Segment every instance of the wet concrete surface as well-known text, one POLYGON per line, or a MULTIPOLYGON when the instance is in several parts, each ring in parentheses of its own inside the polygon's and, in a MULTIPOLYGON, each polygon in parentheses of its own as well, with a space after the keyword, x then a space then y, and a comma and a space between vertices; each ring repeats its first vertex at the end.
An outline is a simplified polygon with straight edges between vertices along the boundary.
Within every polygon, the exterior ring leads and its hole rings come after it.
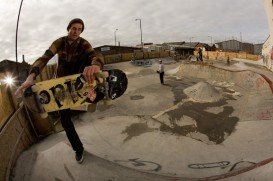
MULTIPOLYGON (((217 102, 209 103, 205 103, 195 102, 189 101, 184 103, 174 110, 168 111, 167 113, 169 116, 171 125, 162 123, 159 129, 163 132, 167 132, 178 135, 183 136, 190 136, 190 133, 199 132, 208 136, 209 140, 214 142, 215 144, 219 144, 223 142, 234 130, 236 125, 239 120, 238 117, 231 116, 234 110, 233 106, 228 106, 228 101, 233 101, 237 100, 232 96, 224 93, 233 93, 235 92, 224 87, 215 86, 223 90, 223 99, 217 102), (183 120, 183 116, 187 116, 191 118, 196 121, 196 124, 181 126, 176 123, 183 120), (223 111, 216 114, 205 111, 209 108, 216 108, 219 107, 223 107, 223 111)), ((171 87, 171 90, 174 94, 175 99, 174 104, 176 104, 187 98, 187 95, 182 91, 185 89, 197 83, 206 80, 204 79, 190 77, 184 78, 181 80, 172 77, 168 79, 168 86, 171 87)))
POLYGON ((142 134, 154 131, 156 129, 150 128, 148 127, 147 123, 133 123, 135 124, 131 124, 131 125, 126 127, 126 129, 121 133, 123 134, 127 134, 127 136, 125 140, 123 141, 125 142, 131 139, 136 136, 140 136, 142 134))
POLYGON ((186 136, 192 132, 199 132, 204 134, 208 136, 209 140, 215 142, 215 144, 219 144, 223 142, 227 137, 229 135, 234 131, 236 124, 240 119, 237 117, 230 117, 230 116, 234 110, 232 106, 224 106, 224 111, 217 114, 214 114, 206 111, 207 108, 212 107, 217 107, 227 105, 226 99, 218 102, 214 103, 203 103, 187 102, 180 106, 175 110, 169 111, 167 114, 171 117, 170 122, 172 126, 162 125, 161 127, 161 131, 167 131, 176 134, 186 136), (176 124, 177 120, 180 120, 183 116, 187 116, 191 118, 196 121, 195 125, 180 126, 176 124))
POLYGON ((144 96, 140 95, 135 95, 130 97, 131 100, 135 100, 144 99, 144 96))

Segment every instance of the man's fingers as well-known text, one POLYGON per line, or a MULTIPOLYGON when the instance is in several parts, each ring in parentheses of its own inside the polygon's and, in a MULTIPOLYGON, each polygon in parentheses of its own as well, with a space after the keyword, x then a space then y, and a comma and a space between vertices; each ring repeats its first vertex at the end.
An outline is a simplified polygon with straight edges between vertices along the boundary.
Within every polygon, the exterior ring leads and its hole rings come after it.
POLYGON ((89 75, 90 79, 90 83, 93 83, 94 81, 94 69, 92 69, 94 68, 90 69, 90 74, 89 75))
POLYGON ((84 70, 83 75, 85 79, 86 82, 90 82, 88 80, 88 75, 87 74, 88 70, 87 66, 84 70))
POLYGON ((16 95, 14 96, 21 96, 23 92, 23 88, 24 90, 27 86, 24 84, 22 84, 16 91, 14 94, 16 95))
POLYGON ((21 86, 16 90, 15 95, 16 96, 21 96, 22 92, 22 86, 21 86))
POLYGON ((93 73, 92 68, 90 67, 87 72, 88 82, 91 83, 92 83, 92 79, 93 73))
POLYGON ((33 85, 33 81, 24 81, 26 82, 22 83, 22 85, 18 88, 14 94, 17 96, 21 96, 23 92, 23 90, 27 88, 32 85, 33 85))
POLYGON ((93 83, 95 79, 95 75, 94 74, 98 72, 99 72, 100 68, 99 66, 93 65, 91 66, 89 66, 84 69, 83 75, 87 82, 92 83, 93 83))
POLYGON ((91 101, 94 101, 96 97, 96 93, 94 89, 91 89, 89 92, 88 96, 91 101))
POLYGON ((91 66, 87 67, 84 69, 83 75, 85 79, 88 83, 92 83, 92 79, 93 73, 91 66))

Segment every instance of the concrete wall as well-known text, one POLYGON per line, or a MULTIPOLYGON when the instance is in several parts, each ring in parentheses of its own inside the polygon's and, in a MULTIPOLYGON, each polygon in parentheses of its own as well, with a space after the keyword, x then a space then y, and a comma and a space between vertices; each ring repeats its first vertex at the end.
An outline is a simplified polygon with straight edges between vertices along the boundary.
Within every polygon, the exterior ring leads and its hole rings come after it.
POLYGON ((270 34, 269 41, 268 39, 270 45, 272 46, 273 44, 273 20, 272 22, 273 16, 273 4, 272 0, 264 0, 264 7, 267 15, 269 30, 269 36, 270 34))
POLYGON ((1 85, 0 92, 0 128, 5 124, 8 119, 12 114, 15 110, 13 106, 13 104, 10 98, 11 97, 7 95, 10 94, 10 89, 5 86, 7 85, 1 85))
POLYGON ((171 55, 170 51, 162 51, 160 52, 155 51, 151 52, 143 52, 145 53, 139 52, 132 53, 118 54, 104 56, 105 64, 115 63, 119 62, 128 61, 133 60, 131 59, 137 60, 145 58, 146 59, 160 58, 167 57, 171 56, 171 55))
MULTIPOLYGON (((54 130, 53 129, 49 118, 45 119, 40 118, 40 116, 27 111, 23 105, 24 104, 18 105, 22 100, 15 98, 14 93, 17 87, 13 86, 7 88, 5 84, 0 85, 0 181, 9 180, 10 172, 18 156, 25 150, 35 143, 38 137, 47 135, 54 130)), ((48 66, 43 72, 39 79, 46 79, 52 76, 52 66, 48 66)))
POLYGON ((269 36, 265 43, 264 44, 262 50, 262 54, 266 63, 266 67, 271 70, 272 68, 272 62, 270 58, 270 55, 273 44, 273 20, 272 22, 273 16, 273 5, 272 0, 264 0, 264 7, 267 15, 269 30, 269 36))
POLYGON ((31 125, 28 119, 23 106, 20 106, 10 119, 8 121, 5 125, 0 132, 0 167, 0 180, 2 181, 6 180, 8 181, 9 180, 10 172, 16 161, 18 157, 22 152, 28 148, 34 143, 36 142, 36 138, 33 133, 33 128, 32 130, 31 125))
MULTIPOLYGON (((248 59, 251 60, 256 61, 260 58, 259 57, 258 55, 249 54, 244 52, 240 53, 228 52, 224 52, 208 51, 204 51, 203 54, 204 57, 210 60, 227 60, 229 58, 230 60, 234 58, 248 59)), ((194 55, 198 55, 198 51, 196 51, 195 50, 194 55)))

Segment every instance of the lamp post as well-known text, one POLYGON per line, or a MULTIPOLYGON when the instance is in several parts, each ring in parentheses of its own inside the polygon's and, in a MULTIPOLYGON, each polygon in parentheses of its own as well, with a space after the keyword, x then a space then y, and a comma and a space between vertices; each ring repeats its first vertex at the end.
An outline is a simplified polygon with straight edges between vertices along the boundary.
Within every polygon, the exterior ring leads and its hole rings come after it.
POLYGON ((212 36, 207 36, 210 37, 211 43, 211 47, 212 45, 212 36))
POLYGON ((141 39, 141 43, 142 51, 143 53, 143 47, 142 34, 142 28, 141 19, 139 18, 134 20, 137 21, 139 20, 140 22, 140 27, 141 39))
POLYGON ((190 46, 191 48, 191 43, 193 38, 194 38, 196 37, 192 37, 188 38, 190 39, 190 46))
POLYGON ((116 45, 116 33, 118 30, 117 28, 114 33, 115 41, 115 47, 116 45))
POLYGON ((16 30, 15 45, 15 53, 16 63, 16 67, 17 75, 19 75, 18 61, 17 50, 17 46, 18 32, 19 22, 21 10, 22 6, 23 0, 21 0, 21 1, 18 14, 17 22, 16 26, 16 30))

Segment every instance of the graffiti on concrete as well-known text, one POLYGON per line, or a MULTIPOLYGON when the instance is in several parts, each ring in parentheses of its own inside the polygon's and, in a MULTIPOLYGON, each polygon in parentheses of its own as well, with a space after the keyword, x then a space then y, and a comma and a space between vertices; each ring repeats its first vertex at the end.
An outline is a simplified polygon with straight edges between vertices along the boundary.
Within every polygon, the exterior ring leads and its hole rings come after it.
POLYGON ((246 161, 242 161, 235 163, 231 168, 229 171, 232 171, 242 169, 253 165, 257 163, 254 162, 246 161))
POLYGON ((141 160, 138 158, 133 158, 135 159, 121 160, 114 160, 114 162, 117 162, 122 164, 123 165, 128 165, 129 167, 132 166, 137 167, 139 169, 146 171, 153 171, 157 172, 161 170, 162 168, 163 167, 159 164, 154 162, 141 160))
POLYGON ((245 110, 244 115, 245 116, 245 120, 272 120, 273 118, 273 108, 264 108, 256 109, 258 108, 253 108, 251 109, 245 110))
POLYGON ((207 163, 203 163, 189 164, 188 167, 194 169, 203 169, 214 168, 218 167, 222 168, 222 169, 227 167, 228 165, 229 167, 230 162, 228 161, 219 161, 221 162, 207 163))
POLYGON ((259 89, 264 85, 266 81, 262 78, 261 77, 257 79, 256 82, 256 88, 259 89))
POLYGON ((131 60, 131 63, 138 66, 142 66, 147 67, 152 65, 152 62, 149 60, 131 60))
POLYGON ((230 163, 232 162, 226 161, 218 161, 220 162, 205 163, 201 163, 189 164, 188 167, 192 169, 202 169, 219 168, 223 169, 230 168, 228 171, 229 172, 239 170, 252 166, 256 164, 255 162, 245 161, 240 161, 233 164, 230 163))

